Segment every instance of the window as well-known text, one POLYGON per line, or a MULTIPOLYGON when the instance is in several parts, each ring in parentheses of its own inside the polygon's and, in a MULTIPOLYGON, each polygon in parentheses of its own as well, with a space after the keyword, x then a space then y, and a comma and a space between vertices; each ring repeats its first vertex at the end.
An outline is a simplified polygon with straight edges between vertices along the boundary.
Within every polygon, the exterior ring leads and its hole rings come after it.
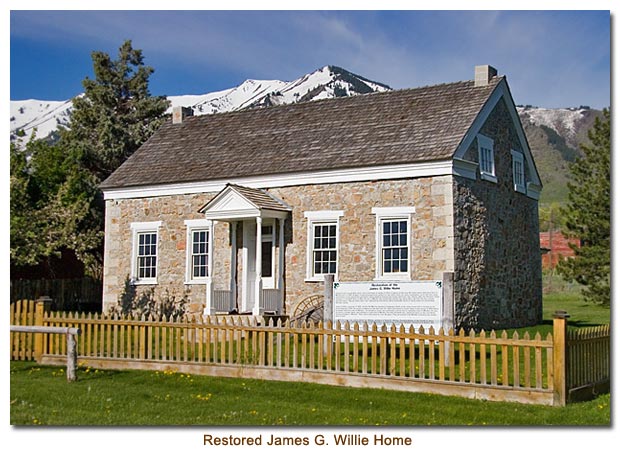
POLYGON ((187 249, 186 283, 190 284, 195 283, 205 283, 206 279, 209 275, 209 243, 211 240, 211 234, 210 221, 202 219, 198 220, 186 220, 185 223, 187 227, 187 249))
POLYGON ((513 176, 514 190, 523 193, 526 193, 525 175, 524 158, 522 153, 517 151, 511 151, 512 155, 512 162, 513 176))
POLYGON ((157 254, 157 232, 138 233, 137 276, 138 280, 152 278, 156 278, 157 254))
POLYGON ((322 281, 325 274, 332 274, 337 275, 338 271, 339 219, 343 215, 343 211, 318 211, 314 212, 304 212, 308 222, 307 280, 312 281, 322 281))
POLYGON ((335 274, 337 262, 337 223, 315 223, 313 226, 313 248, 312 252, 313 258, 313 275, 330 274, 335 274))
POLYGON ((376 279, 409 279, 411 267, 410 258, 410 227, 411 223, 410 218, 412 213, 415 213, 415 207, 378 207, 372 209, 372 213, 376 215, 377 248, 376 275, 376 279))
POLYGON ((275 240, 274 229, 274 225, 263 225, 261 229, 262 233, 261 238, 262 245, 261 250, 261 275, 263 279, 269 278, 273 278, 274 272, 274 259, 273 261, 275 240))
POLYGON ((408 243, 408 231, 407 220, 389 220, 382 222, 382 263, 383 275, 394 273, 408 273, 408 243))
POLYGON ((132 275, 133 279, 136 284, 156 284, 157 280, 158 244, 158 230, 162 222, 140 222, 131 224, 133 235, 132 270, 132 275))
POLYGON ((208 265, 208 250, 209 234, 208 230, 192 230, 192 240, 191 263, 191 279, 198 279, 207 277, 208 265))
POLYGON ((479 160, 480 173, 482 179, 497 182, 497 179, 495 175, 495 166, 494 157, 493 140, 483 135, 477 135, 478 144, 479 160))

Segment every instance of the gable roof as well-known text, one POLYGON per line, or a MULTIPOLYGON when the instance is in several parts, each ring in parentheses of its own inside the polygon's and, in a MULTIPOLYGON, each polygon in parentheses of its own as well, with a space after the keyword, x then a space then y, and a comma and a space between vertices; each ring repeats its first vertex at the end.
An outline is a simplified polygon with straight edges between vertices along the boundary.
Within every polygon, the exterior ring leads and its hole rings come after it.
POLYGON ((204 181, 286 173, 343 169, 370 166, 403 164, 450 159, 478 114, 503 77, 494 77, 487 86, 475 87, 473 80, 416 88, 219 114, 189 117, 180 124, 166 123, 100 186, 106 189, 204 181))
POLYGON ((225 188, 201 208, 197 211, 202 212, 207 211, 214 203, 230 190, 235 191, 256 208, 260 210, 264 209, 269 210, 284 211, 288 212, 292 211, 290 206, 264 190, 260 189, 255 189, 228 183, 225 188))

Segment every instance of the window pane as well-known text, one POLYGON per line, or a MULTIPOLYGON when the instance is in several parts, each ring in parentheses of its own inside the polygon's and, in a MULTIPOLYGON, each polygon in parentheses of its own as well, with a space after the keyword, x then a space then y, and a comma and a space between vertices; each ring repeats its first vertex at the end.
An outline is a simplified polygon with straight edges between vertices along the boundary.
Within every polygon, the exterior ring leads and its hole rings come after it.
POLYGON ((384 274, 397 273, 404 273, 408 271, 408 224, 407 220, 391 220, 382 222, 383 231, 382 236, 382 265, 384 274))
POLYGON ((207 264, 208 262, 208 238, 209 240, 208 230, 204 229, 193 230, 191 234, 192 243, 191 250, 191 279, 199 278, 203 278, 207 276, 208 270, 207 264))
POLYGON ((136 272, 138 278, 152 278, 156 277, 156 269, 157 233, 139 233, 137 237, 138 247, 137 249, 136 272))
POLYGON ((262 242, 261 257, 261 271, 262 277, 272 277, 272 242, 262 242))
POLYGON ((335 223, 319 223, 314 225, 312 232, 314 232, 314 238, 312 239, 313 251, 312 255, 313 263, 312 268, 314 274, 318 274, 335 273, 337 261, 337 239, 336 237, 337 227, 335 223))

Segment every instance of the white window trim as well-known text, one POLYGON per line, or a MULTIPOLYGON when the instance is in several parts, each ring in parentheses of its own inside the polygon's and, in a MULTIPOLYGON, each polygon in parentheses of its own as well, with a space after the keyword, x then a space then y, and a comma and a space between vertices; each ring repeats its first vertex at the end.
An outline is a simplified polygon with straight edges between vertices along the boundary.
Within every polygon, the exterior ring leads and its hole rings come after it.
MULTIPOLYGON (((276 252, 276 224, 275 219, 268 219, 263 222, 262 226, 263 228, 268 226, 272 227, 272 234, 261 234, 261 243, 268 242, 272 245, 269 247, 269 252, 271 255, 271 277, 266 277, 261 274, 263 281, 263 289, 276 289, 276 261, 277 257, 276 252), (273 281, 273 283, 269 282, 273 281)), ((261 250, 264 255, 264 248, 261 248, 261 250)), ((261 265, 262 267, 262 260, 261 265)))
POLYGON ((304 216, 307 220, 307 239, 306 262, 306 282, 320 282, 324 281, 324 274, 314 274, 313 242, 314 238, 313 227, 315 223, 336 223, 336 266, 335 281, 338 281, 338 275, 340 258, 339 247, 340 218, 344 216, 344 211, 339 210, 337 211, 332 210, 330 211, 308 211, 304 212, 304 216))
POLYGON ((481 134, 477 134, 478 150, 478 160, 480 172, 481 179, 497 183, 496 171, 495 166, 495 158, 494 141, 490 138, 481 134), (492 172, 483 171, 482 166, 482 148, 490 149, 492 161, 491 160, 492 167, 492 172))
POLYGON ((207 279, 211 275, 211 271, 207 265, 207 276, 205 277, 196 278, 192 277, 193 263, 192 265, 193 237, 193 231, 200 230, 208 230, 208 241, 209 243, 213 241, 212 237, 212 226, 213 222, 211 220, 201 219, 196 219, 192 220, 185 220, 184 223, 186 227, 186 264, 185 283, 186 285, 197 284, 206 285, 207 279))
POLYGON ((514 190, 521 193, 526 193, 526 186, 527 184, 525 174, 525 166, 524 157, 523 153, 519 152, 520 151, 511 150, 512 158, 512 166, 513 176, 514 190), (522 178, 523 184, 519 185, 517 184, 515 163, 521 163, 522 178))
POLYGON ((375 269, 375 280, 407 281, 411 279, 412 262, 411 221, 412 214, 415 214, 415 207, 375 207, 370 211, 376 216, 375 239, 376 248, 375 253, 376 264, 375 269), (408 248, 407 262, 408 264, 408 271, 404 273, 383 273, 382 242, 382 224, 384 221, 397 220, 403 220, 404 218, 407 222, 408 248))
POLYGON ((160 241, 159 229, 162 225, 162 221, 155 221, 151 222, 132 222, 130 226, 132 233, 131 273, 130 275, 132 283, 138 285, 152 285, 157 284, 158 271, 160 260, 160 256, 159 239, 160 241), (137 271, 138 267, 137 261, 138 253, 138 239, 140 234, 151 233, 153 232, 157 235, 156 258, 156 269, 154 278, 145 278, 139 279, 137 271))

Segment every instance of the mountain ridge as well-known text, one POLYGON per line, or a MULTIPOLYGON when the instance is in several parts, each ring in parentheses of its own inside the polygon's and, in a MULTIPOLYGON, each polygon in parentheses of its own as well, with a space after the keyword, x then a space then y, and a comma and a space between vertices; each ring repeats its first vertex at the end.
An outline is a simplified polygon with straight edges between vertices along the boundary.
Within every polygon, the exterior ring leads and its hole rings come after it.
MULTIPOLYGON (((196 95, 176 95, 167 97, 171 103, 170 111, 177 106, 193 107, 194 115, 201 115, 309 101, 392 90, 388 85, 371 80, 334 65, 327 65, 292 81, 247 79, 238 86, 223 90, 196 95)), ((589 141, 586 133, 592 126, 596 117, 601 115, 601 111, 584 106, 572 108, 542 108, 529 106, 516 106, 545 188, 542 194, 541 203, 566 201, 568 193, 566 185, 569 178, 568 166, 579 154, 579 144, 589 141)), ((12 142, 29 140, 35 130, 40 138, 53 137, 59 127, 69 127, 73 100, 49 101, 30 99, 11 101, 10 129, 12 142)))
MULTIPOLYGON (((196 95, 180 95, 166 96, 171 102, 169 113, 176 106, 192 107, 196 116, 252 108, 355 95, 373 92, 391 90, 389 86, 365 78, 333 65, 328 65, 292 81, 247 79, 238 86, 223 90, 196 95)), ((15 141, 20 137, 29 139, 36 129, 38 138, 45 138, 54 133, 60 126, 69 126, 73 100, 57 101, 47 101, 30 99, 11 101, 11 115, 10 124, 11 140, 15 141)))

